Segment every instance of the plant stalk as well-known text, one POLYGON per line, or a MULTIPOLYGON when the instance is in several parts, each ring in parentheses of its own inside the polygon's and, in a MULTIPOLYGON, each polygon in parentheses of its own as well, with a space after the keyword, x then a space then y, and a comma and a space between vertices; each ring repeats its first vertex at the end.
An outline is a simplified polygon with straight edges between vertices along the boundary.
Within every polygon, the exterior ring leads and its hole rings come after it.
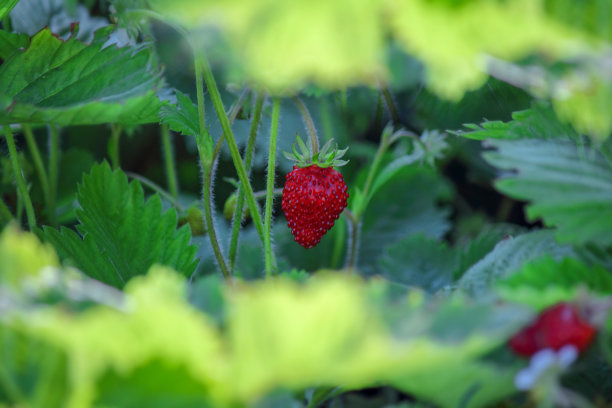
POLYGON ((272 257, 271 234, 272 206, 273 208, 276 157, 278 131, 280 111, 280 98, 275 98, 273 102, 273 106, 271 124, 271 131, 269 145, 269 149, 267 173, 267 183, 264 221, 265 239, 264 245, 265 257, 265 274, 267 279, 272 276, 272 257))
MULTIPOLYGON (((233 271, 236 259, 239 233, 243 219, 243 212, 245 193, 241 183, 238 191, 238 195, 233 220, 229 256, 230 270, 233 271)), ((261 117, 262 110, 265 97, 264 93, 260 92, 257 97, 255 104, 247 146, 245 152, 245 165, 248 177, 250 176, 253 153, 258 129, 261 117)))
POLYGON ((41 156, 40 151, 35 140, 32 130, 30 126, 26 124, 22 124, 23 133, 31 155, 34 163, 35 168, 37 172, 45 200, 49 206, 50 193, 49 182, 46 170, 43 163, 41 156))
POLYGON ((318 137, 316 129, 312 118, 308 109, 304 103, 299 97, 295 96, 294 100, 297 106, 301 113, 307 129, 310 138, 310 142, 312 150, 312 154, 315 155, 318 153, 319 149, 318 137))
POLYGON ((59 175, 59 156, 60 152, 59 147, 59 131, 55 125, 50 125, 49 130, 50 143, 49 154, 49 197, 48 204, 49 224, 55 226, 56 224, 56 208, 57 190, 59 175))
POLYGON ((4 201, 0 198, 0 228, 5 225, 13 219, 13 216, 10 210, 4 201))
POLYGON ((111 124, 111 135, 108 144, 108 152, 111 162, 112 168, 115 170, 120 168, 120 138, 122 130, 121 126, 117 124, 111 124))
POLYGON ((394 123, 399 124, 400 122, 400 117, 397 109, 393 100, 393 98, 389 90, 386 86, 381 86, 380 88, 383 95, 385 103, 391 115, 392 119, 394 123))
POLYGON ((16 180, 19 193, 25 205, 28 222, 30 229, 36 228, 36 219, 34 209, 32 203, 21 168, 20 168, 18 156, 16 147, 12 131, 9 125, 5 125, 4 128, 5 135, 7 142, 12 169, 16 180))
POLYGON ((168 187, 170 193, 175 200, 179 199, 178 198, 178 183, 176 173, 176 166, 174 158, 173 149, 171 141, 170 132, 168 126, 163 123, 160 128, 162 140, 164 157, 168 187))

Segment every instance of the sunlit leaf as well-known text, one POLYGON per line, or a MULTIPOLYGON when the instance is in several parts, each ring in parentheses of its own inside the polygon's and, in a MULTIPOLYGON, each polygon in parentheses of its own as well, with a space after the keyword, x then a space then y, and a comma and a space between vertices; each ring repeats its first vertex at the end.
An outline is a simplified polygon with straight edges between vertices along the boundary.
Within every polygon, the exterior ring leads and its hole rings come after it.
POLYGON ((192 136, 196 136, 200 133, 197 107, 193 103, 188 96, 179 91, 176 91, 177 100, 177 104, 175 105, 164 106, 160 111, 160 117, 161 121, 169 126, 171 130, 182 133, 183 135, 192 136))

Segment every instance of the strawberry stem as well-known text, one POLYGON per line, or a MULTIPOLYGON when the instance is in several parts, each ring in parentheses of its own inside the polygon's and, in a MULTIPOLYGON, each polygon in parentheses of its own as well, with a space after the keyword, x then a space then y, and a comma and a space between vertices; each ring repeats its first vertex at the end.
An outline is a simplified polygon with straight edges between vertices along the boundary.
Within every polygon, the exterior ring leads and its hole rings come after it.
POLYGON ((60 141, 60 137, 58 129, 55 125, 49 125, 49 160, 48 164, 49 168, 49 195, 47 213, 48 211, 48 220, 50 225, 55 226, 57 222, 56 217, 56 208, 57 190, 59 175, 59 161, 60 149, 59 145, 60 141))
POLYGON ((271 124, 271 130, 269 146, 266 198, 265 206, 264 221, 265 243, 264 241, 265 261, 265 273, 267 279, 272 276, 272 259, 271 236, 271 230, 272 208, 274 196, 275 163, 276 157, 277 143, 280 109, 280 98, 274 98, 271 124))
POLYGON ((9 125, 5 125, 4 128, 5 137, 7 142, 8 150, 14 176, 17 182, 18 191, 25 205, 28 222, 30 229, 36 228, 36 219, 34 210, 22 171, 20 167, 19 160, 13 135, 12 131, 9 125))
MULTIPOLYGON (((239 188, 234 215, 229 254, 230 271, 233 271, 236 258, 239 233, 243 218, 243 212, 245 193, 242 183, 239 188)), ((245 153, 245 166, 248 176, 250 176, 251 166, 254 148, 262 111, 265 94, 262 92, 258 94, 255 104, 248 141, 245 153)))
POLYGON ((293 99, 301 113, 307 130, 310 138, 311 152, 313 157, 319 152, 319 148, 318 137, 316 129, 312 118, 308 109, 301 99, 297 95, 293 99))
POLYGON ((176 173, 176 166, 174 158, 173 149, 172 143, 168 126, 163 123, 160 128, 161 135, 163 146, 163 150, 166 173, 168 188, 174 200, 178 200, 178 183, 176 173))

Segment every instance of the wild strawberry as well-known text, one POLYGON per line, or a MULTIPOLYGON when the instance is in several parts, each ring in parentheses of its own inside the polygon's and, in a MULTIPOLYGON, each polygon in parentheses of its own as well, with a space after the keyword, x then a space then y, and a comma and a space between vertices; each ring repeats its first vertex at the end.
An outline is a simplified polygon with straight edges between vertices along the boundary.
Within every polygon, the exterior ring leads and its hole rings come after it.
POLYGON ((331 140, 318 152, 312 153, 298 137, 297 141, 303 154, 299 154, 293 147, 293 154, 284 153, 288 158, 297 162, 292 171, 287 174, 282 196, 282 208, 296 242, 306 248, 311 248, 317 245, 323 236, 332 226, 347 205, 348 194, 346 185, 341 174, 331 166, 342 166, 346 161, 337 160, 345 153, 346 149, 329 151, 331 140))
POLYGON ((579 314, 578 309, 575 305, 567 303, 560 303, 547 309, 540 314, 535 321, 515 335, 509 341, 509 347, 518 354, 529 357, 541 350, 548 348, 558 351, 565 346, 572 345, 576 347, 579 352, 587 348, 593 339, 596 333, 596 328, 584 320, 579 314))

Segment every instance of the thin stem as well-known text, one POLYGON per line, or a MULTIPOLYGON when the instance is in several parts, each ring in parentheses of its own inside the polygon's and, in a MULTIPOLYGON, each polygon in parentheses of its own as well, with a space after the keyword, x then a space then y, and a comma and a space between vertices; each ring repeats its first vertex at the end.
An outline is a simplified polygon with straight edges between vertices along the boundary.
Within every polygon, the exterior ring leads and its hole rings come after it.
POLYGON ((34 210, 30 196, 26 186, 26 182, 20 167, 15 143, 12 131, 9 125, 5 125, 4 128, 5 135, 7 142, 12 169, 16 180, 19 193, 25 205, 28 222, 30 229, 36 228, 36 219, 34 210))
POLYGON ((168 125, 162 124, 160 128, 162 140, 164 157, 168 187, 170 193, 175 200, 179 199, 178 198, 178 183, 175 169, 176 165, 174 159, 173 150, 168 125))
POLYGON ((34 163, 35 168, 37 172, 45 200, 49 206, 50 193, 49 188, 49 183, 45 167, 42 160, 41 155, 34 137, 31 127, 27 124, 23 124, 22 127, 24 136, 34 163))
POLYGON ((49 152, 49 196, 48 205, 49 223, 52 225, 56 225, 56 207, 57 189, 59 174, 59 133, 57 127, 54 125, 50 125, 49 130, 50 131, 49 136, 50 143, 49 152))
POLYGON ((318 135, 311 116, 306 106, 303 102, 299 97, 295 96, 294 100, 297 106, 301 113, 307 129, 310 138, 310 142, 312 149, 312 153, 313 155, 317 154, 319 150, 318 135))
POLYGON ((244 165, 241 158, 227 115, 223 106, 223 103, 209 64, 203 53, 199 53, 195 64, 202 67, 205 81, 224 134, 226 138, 232 159, 240 181, 244 188, 245 192, 245 196, 254 224, 262 242, 265 242, 265 232, 264 234, 262 219, 253 195, 253 191, 244 165))
POLYGON ((272 257, 271 234, 272 206, 273 208, 274 191, 276 156, 278 131, 280 111, 280 98, 275 98, 273 102, 273 106, 271 124, 271 131, 269 145, 269 149, 267 173, 267 183, 264 221, 265 239, 264 245, 265 257, 265 274, 268 279, 272 274, 272 257))
POLYGON ((111 124, 111 135, 108 144, 108 154, 110 158, 112 167, 114 169, 120 169, 120 138, 122 130, 121 125, 115 124, 111 124))
MULTIPOLYGON (((237 102, 233 105, 228 114, 230 124, 234 124, 233 123, 244 103, 247 93, 246 88, 241 94, 237 102)), ((215 145, 213 152, 213 161, 217 159, 222 147, 223 143, 225 140, 225 135, 223 132, 215 145)))
POLYGON ((354 268, 356 268, 358 260, 358 249, 360 237, 361 227, 361 220, 357 218, 351 211, 345 209, 344 213, 349 222, 350 236, 350 240, 345 267, 350 274, 354 268))
POLYGON ((195 61, 196 90, 198 110, 199 129, 200 131, 196 139, 201 139, 196 142, 202 145, 203 153, 203 157, 200 153, 200 157, 205 159, 202 163, 205 170, 212 164, 212 139, 209 134, 205 124, 204 97, 203 83, 202 76, 203 76, 201 59, 204 58, 197 45, 193 44, 193 48, 195 61))
MULTIPOLYGON (((236 259, 239 233, 243 218, 243 211, 245 194, 241 183, 239 188, 232 227, 231 241, 230 244, 229 257, 230 269, 233 271, 236 259)), ((250 176, 253 153, 258 129, 260 121, 265 96, 263 92, 258 94, 255 104, 247 146, 245 152, 245 166, 247 171, 247 175, 250 176)))
MULTIPOLYGON (((219 266, 226 281, 231 282, 231 274, 228 268, 222 251, 219 242, 214 225, 214 221, 212 211, 212 184, 214 169, 214 164, 209 168, 204 170, 203 196, 204 206, 204 212, 207 229, 211 245, 219 266)), ((198 142, 198 150, 202 164, 206 161, 203 149, 198 142)))
POLYGON ((375 176, 382 161, 382 159, 389 145, 386 141, 382 140, 380 144, 373 162, 369 170, 362 192, 364 199, 362 202, 363 204, 358 208, 354 208, 355 216, 359 221, 366 207, 369 200, 369 191, 372 185, 375 176))
POLYGON ((13 216, 10 210, 3 200, 0 197, 0 227, 4 226, 5 225, 13 219, 13 216))
POLYGON ((384 86, 380 85, 382 86, 380 88, 384 98, 384 100, 391 115, 392 119, 394 123, 399 124, 400 122, 400 117, 397 109, 393 100, 393 98, 388 88, 384 86))
POLYGON ((126 171, 125 174, 129 177, 138 181, 145 186, 164 197, 169 202, 180 211, 184 210, 178 201, 178 200, 160 186, 155 183, 147 178, 138 174, 126 171))

